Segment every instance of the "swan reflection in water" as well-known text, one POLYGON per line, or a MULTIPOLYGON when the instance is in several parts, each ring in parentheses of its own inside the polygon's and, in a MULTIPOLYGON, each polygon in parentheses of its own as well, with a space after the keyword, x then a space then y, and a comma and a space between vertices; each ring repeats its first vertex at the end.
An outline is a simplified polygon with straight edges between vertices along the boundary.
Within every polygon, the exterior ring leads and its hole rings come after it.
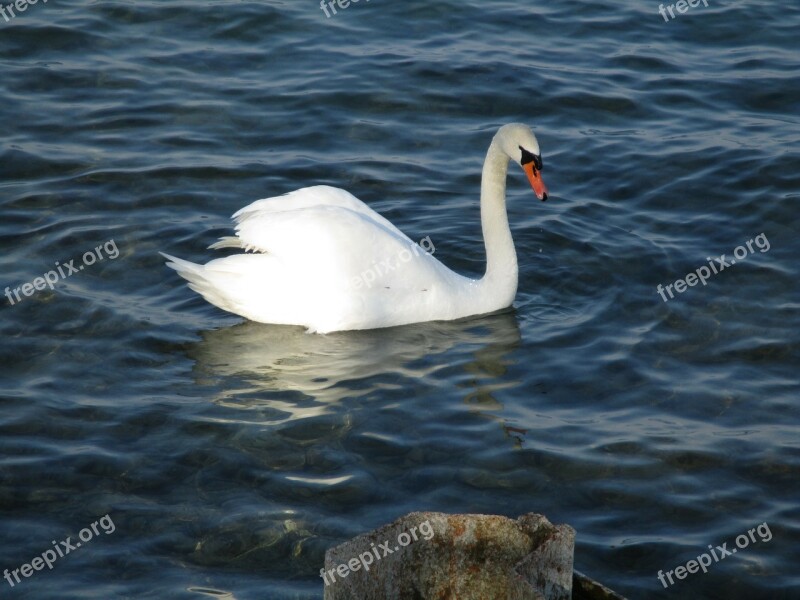
MULTIPOLYGON (((190 557, 196 564, 254 569, 270 564, 270 578, 289 578, 299 572, 316 574, 329 547, 358 533, 358 523, 320 520, 320 511, 340 511, 342 506, 362 505, 387 492, 383 479, 401 469, 415 472, 413 477, 426 478, 427 467, 470 444, 481 444, 474 431, 485 428, 488 439, 519 446, 519 433, 512 435, 502 417, 503 407, 494 394, 525 383, 516 375, 521 337, 516 314, 508 312, 459 321, 435 322, 385 329, 320 335, 307 333, 301 328, 247 322, 201 334, 202 339, 183 347, 193 363, 194 390, 213 400, 192 416, 201 424, 196 444, 203 446, 209 439, 226 449, 209 460, 201 449, 195 462, 202 465, 195 478, 197 493, 213 498, 220 496, 239 505, 252 502, 259 514, 257 525, 247 513, 213 516, 190 557), (226 482, 231 478, 247 482, 247 487, 228 491, 226 482)), ((457 489, 458 481, 439 481, 440 485, 457 489)))
POLYGON ((187 354, 195 363, 193 372, 198 384, 215 389, 214 402, 228 407, 261 411, 260 417, 274 425, 328 414, 345 399, 379 399, 390 393, 396 398, 406 382, 409 396, 415 392, 407 386, 431 379, 431 385, 441 385, 441 376, 435 374, 444 368, 448 369, 447 378, 464 390, 464 401, 472 411, 497 420, 503 405, 493 397, 493 391, 520 383, 504 379, 514 351, 522 344, 520 330, 514 311, 503 312, 455 321, 423 323, 384 329, 333 333, 326 335, 307 334, 303 328, 244 322, 227 328, 201 332, 202 340, 188 345, 187 354))

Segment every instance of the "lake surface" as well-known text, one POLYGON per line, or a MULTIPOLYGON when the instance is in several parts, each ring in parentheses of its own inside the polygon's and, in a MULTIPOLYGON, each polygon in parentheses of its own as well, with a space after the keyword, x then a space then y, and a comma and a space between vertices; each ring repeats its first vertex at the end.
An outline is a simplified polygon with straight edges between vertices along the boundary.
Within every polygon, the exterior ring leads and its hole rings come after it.
POLYGON ((13 586, 0 579, 3 598, 321 599, 324 550, 412 511, 501 514, 539 513, 577 528, 576 568, 631 598, 800 599, 800 464, 798 239, 800 184, 799 6, 791 3, 711 1, 662 18, 656 2, 375 1, 353 4, 328 18, 317 2, 49 1, 0 21, 0 234, 3 343, 0 347, 0 569, 17 569, 68 539, 91 539, 13 586), (215 254, 206 246, 231 232, 229 215, 251 201, 319 183, 348 189, 417 240, 430 236, 440 260, 461 273, 479 276, 484 266, 478 199, 482 160, 497 127, 516 120, 532 125, 541 145, 550 200, 538 203, 520 169, 510 168, 507 205, 522 272, 513 311, 460 321, 318 336, 293 328, 250 323, 208 305, 165 266, 159 250, 201 263, 215 254), (657 577, 764 524, 745 548, 665 588, 657 577), (16 301, 13 290, 60 266, 67 277, 16 301), (678 281, 724 256, 728 267, 681 291, 678 281))

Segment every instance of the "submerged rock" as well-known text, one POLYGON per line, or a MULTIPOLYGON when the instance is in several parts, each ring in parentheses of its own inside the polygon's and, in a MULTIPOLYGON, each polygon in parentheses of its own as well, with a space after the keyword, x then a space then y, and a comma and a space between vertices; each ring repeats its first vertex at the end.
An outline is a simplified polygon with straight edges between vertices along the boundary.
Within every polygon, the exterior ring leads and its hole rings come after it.
POLYGON ((575 531, 567 525, 553 525, 544 516, 531 513, 514 520, 502 516, 482 515, 450 515, 442 513, 417 512, 407 515, 386 526, 353 539, 327 551, 324 572, 325 600, 487 600, 568 600, 572 597, 574 543, 575 531))

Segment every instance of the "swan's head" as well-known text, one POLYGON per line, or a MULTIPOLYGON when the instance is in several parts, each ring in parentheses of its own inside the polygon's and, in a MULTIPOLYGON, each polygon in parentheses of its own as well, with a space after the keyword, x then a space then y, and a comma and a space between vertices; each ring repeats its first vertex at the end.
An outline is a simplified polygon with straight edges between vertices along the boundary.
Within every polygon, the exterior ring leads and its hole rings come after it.
POLYGON ((541 175, 542 167, 542 160, 539 145, 535 136, 528 126, 518 123, 514 123, 503 126, 499 129, 495 137, 495 141, 508 156, 512 160, 521 166, 525 172, 535 193, 542 202, 548 198, 548 192, 541 175))

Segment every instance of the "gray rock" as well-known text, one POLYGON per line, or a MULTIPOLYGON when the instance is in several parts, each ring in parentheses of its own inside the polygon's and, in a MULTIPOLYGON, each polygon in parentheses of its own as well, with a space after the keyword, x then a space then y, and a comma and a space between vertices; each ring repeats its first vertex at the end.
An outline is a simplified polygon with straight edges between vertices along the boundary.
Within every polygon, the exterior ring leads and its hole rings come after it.
POLYGON ((490 515, 453 515, 426 512, 409 514, 388 525, 353 539, 327 551, 325 563, 325 600, 561 600, 570 600, 572 591, 575 530, 566 525, 553 526, 544 516, 531 513, 516 519, 490 515))

